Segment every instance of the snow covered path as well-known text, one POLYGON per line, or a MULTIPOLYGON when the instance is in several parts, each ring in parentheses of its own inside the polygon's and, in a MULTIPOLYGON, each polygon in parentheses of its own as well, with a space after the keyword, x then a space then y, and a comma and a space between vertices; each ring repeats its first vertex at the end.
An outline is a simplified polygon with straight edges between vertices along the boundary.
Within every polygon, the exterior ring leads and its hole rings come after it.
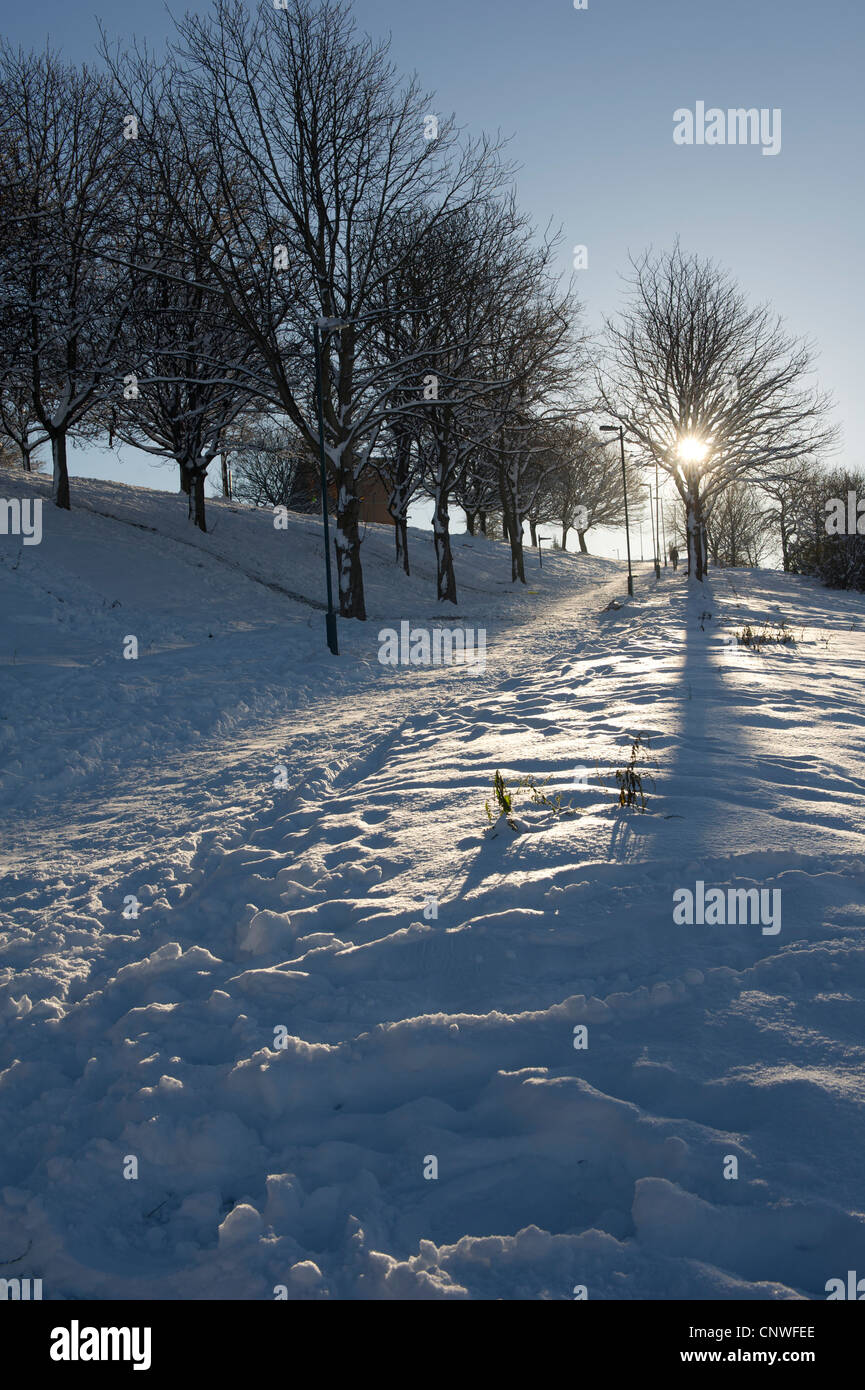
POLYGON ((271 1298, 279 1285, 293 1298, 480 1297, 569 1299, 581 1284, 592 1298, 823 1298, 826 1280, 863 1266, 865 903, 862 694, 865 600, 766 573, 719 575, 693 598, 681 578, 639 576, 637 600, 604 612, 622 577, 599 561, 547 593, 535 619, 491 624, 487 673, 361 670, 348 632, 344 671, 317 666, 287 715, 252 716, 226 746, 184 750, 164 767, 142 747, 141 769, 88 784, 65 847, 56 839, 72 805, 32 802, 32 827, 13 842, 6 900, 12 931, 0 958, 0 1118, 3 1137, 0 1260, 45 1281, 45 1297, 271 1298), (673 892, 698 885, 781 891, 781 926, 675 924, 673 892), (516 792, 521 833, 488 833, 484 808, 497 768, 511 784, 528 773, 562 790, 577 813, 558 817, 516 792), (617 809, 615 780, 638 733, 652 765, 645 814, 617 809), (745 621, 789 621, 797 643, 750 652, 723 640, 745 621), (278 762, 291 769, 285 790, 270 785, 278 762), (129 894, 143 905, 134 921, 121 916, 129 894))

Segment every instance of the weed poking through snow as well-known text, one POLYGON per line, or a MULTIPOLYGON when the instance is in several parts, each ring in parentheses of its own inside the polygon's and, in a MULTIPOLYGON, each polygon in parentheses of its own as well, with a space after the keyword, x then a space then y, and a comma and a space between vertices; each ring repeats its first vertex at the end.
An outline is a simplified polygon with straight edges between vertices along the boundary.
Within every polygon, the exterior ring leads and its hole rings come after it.
POLYGON ((788 645, 795 644, 796 638, 786 622, 777 623, 773 626, 767 619, 759 629, 746 625, 736 635, 739 645, 745 646, 753 650, 760 651, 764 645, 788 645))
POLYGON ((620 807, 635 807, 643 814, 646 809, 644 782, 651 783, 654 790, 654 780, 649 774, 645 763, 638 768, 638 761, 648 747, 648 739, 638 733, 632 741, 630 758, 626 768, 615 770, 615 778, 619 788, 618 803, 620 807))
POLYGON ((494 815, 489 799, 485 803, 485 808, 489 823, 494 826, 503 816, 514 832, 518 831, 519 827, 513 817, 512 808, 512 797, 499 770, 495 774, 493 788, 494 805, 498 808, 498 815, 494 815))
MULTIPOLYGON (((510 827, 515 833, 519 831, 519 823, 514 819, 513 794, 498 769, 495 774, 493 788, 493 800, 484 802, 489 824, 494 825, 504 817, 510 827), (497 808, 498 814, 494 814, 497 808)), ((543 790, 549 781, 549 777, 539 783, 531 773, 517 779, 514 790, 530 790, 532 802, 551 811, 554 817, 569 814, 576 814, 575 810, 567 803, 563 805, 561 792, 549 797, 543 790)))

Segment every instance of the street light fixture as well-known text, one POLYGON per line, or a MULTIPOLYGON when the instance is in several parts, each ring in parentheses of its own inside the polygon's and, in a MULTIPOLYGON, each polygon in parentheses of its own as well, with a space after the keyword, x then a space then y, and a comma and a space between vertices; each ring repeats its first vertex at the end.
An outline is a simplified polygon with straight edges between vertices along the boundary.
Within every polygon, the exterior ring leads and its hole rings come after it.
POLYGON ((634 592, 630 545, 626 473, 624 445, 624 430, 623 426, 607 425, 602 425, 599 430, 606 432, 618 433, 620 445, 623 486, 626 538, 628 562, 628 596, 633 596, 634 592))

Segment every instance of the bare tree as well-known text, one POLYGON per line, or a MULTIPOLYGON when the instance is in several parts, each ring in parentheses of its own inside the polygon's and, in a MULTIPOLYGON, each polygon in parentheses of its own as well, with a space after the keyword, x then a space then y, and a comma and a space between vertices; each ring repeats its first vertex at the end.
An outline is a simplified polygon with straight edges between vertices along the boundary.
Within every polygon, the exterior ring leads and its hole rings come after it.
POLYGON ((243 430, 240 436, 230 444, 233 463, 233 492, 236 497, 257 506, 282 506, 290 510, 307 511, 320 505, 319 490, 314 484, 317 464, 306 439, 291 425, 273 420, 260 420, 243 430))
POLYGON ((20 457, 22 469, 28 472, 33 471, 33 454, 49 439, 46 431, 40 431, 38 421, 34 413, 29 389, 25 383, 12 381, 0 384, 0 434, 13 443, 20 457))
POLYGON ((474 387, 457 378, 469 362, 485 323, 483 311, 472 313, 479 301, 470 293, 468 311, 459 292, 472 282, 471 259, 484 244, 483 232, 490 231, 498 245, 502 230, 487 206, 487 220, 481 225, 479 208, 467 209, 448 218, 432 243, 417 242, 411 222, 394 227, 382 241, 377 255, 383 270, 380 283, 382 306, 376 317, 376 334, 372 347, 384 364, 414 363, 413 375, 399 379, 388 397, 385 428, 370 462, 389 491, 388 507, 395 524, 396 561, 409 573, 407 522, 409 506, 426 481, 440 497, 442 483, 452 484, 462 465, 430 448, 437 425, 441 429, 441 411, 449 411, 449 418, 473 398, 474 387), (435 482, 436 463, 444 463, 444 477, 435 482), (454 267, 459 265, 464 278, 455 283, 454 267))
POLYGON ((604 408, 629 431, 645 463, 655 463, 673 479, 685 509, 690 576, 701 580, 706 569, 705 524, 716 498, 736 480, 751 479, 795 459, 812 460, 832 442, 834 432, 824 423, 829 400, 807 384, 813 366, 810 346, 789 336, 767 306, 750 307, 729 276, 711 262, 686 256, 677 244, 671 252, 655 256, 646 253, 634 266, 630 304, 618 321, 606 323, 608 348, 597 377, 604 408))
POLYGON ((129 282, 111 263, 118 250, 131 251, 137 236, 137 213, 126 197, 128 174, 124 164, 123 111, 111 86, 101 75, 64 65, 49 51, 29 56, 4 45, 0 51, 0 106, 4 111, 0 209, 0 317, 6 352, 0 372, 0 385, 26 401, 52 448, 54 501, 61 509, 70 507, 67 442, 115 381, 117 343, 132 300, 129 282))
MULTIPOLYGON (((494 350, 505 334, 530 321, 526 307, 542 282, 551 253, 550 243, 537 244, 532 227, 509 196, 478 198, 472 206, 454 213, 441 225, 433 241, 416 246, 382 282, 388 300, 397 308, 382 320, 376 344, 385 361, 414 362, 415 377, 406 377, 390 398, 387 431, 394 441, 389 479, 402 513, 395 519, 403 530, 410 492, 419 476, 433 503, 433 528, 437 562, 438 599, 456 603, 456 584, 450 540, 450 506, 452 497, 467 498, 471 491, 471 477, 478 465, 480 437, 498 417, 483 408, 486 397, 497 398, 510 383, 497 367, 494 350)), ((382 248, 388 261, 396 260, 391 244, 382 248)))
POLYGON ((548 422, 540 411, 533 415, 518 409, 499 432, 498 465, 499 496, 504 526, 511 550, 512 568, 512 581, 526 582, 524 562, 524 527, 528 522, 531 545, 537 548, 537 526, 541 520, 549 518, 553 481, 559 466, 554 423, 548 422))
POLYGON ((456 586, 450 537, 450 506, 453 495, 467 496, 469 475, 479 468, 485 478, 492 470, 488 444, 495 433, 501 434, 517 387, 527 396, 529 374, 533 369, 538 380, 539 367, 555 358, 569 326, 567 313, 547 275, 554 243, 535 243, 533 230, 511 197, 504 201, 487 200, 449 225, 451 235, 441 238, 431 280, 425 321, 431 341, 441 344, 435 362, 433 397, 424 404, 418 449, 425 490, 434 501, 433 528, 437 562, 438 599, 456 603, 456 586), (544 342, 537 327, 543 315, 548 333, 544 342))
POLYGON ((812 516, 816 514, 819 522, 821 488, 819 483, 822 476, 811 464, 796 462, 781 468, 776 472, 759 478, 760 489, 769 502, 763 513, 765 524, 776 528, 784 572, 791 570, 791 555, 798 533, 810 530, 812 516))
POLYGON ((161 76, 138 54, 117 65, 125 91, 136 98, 158 148, 160 127, 169 120, 189 145, 188 176, 200 201, 222 211, 221 234, 208 249, 227 311, 251 338, 260 367, 252 389, 283 412, 313 445, 317 445, 312 325, 319 323, 323 336, 321 360, 325 449, 336 494, 336 547, 341 615, 365 618, 360 546, 358 484, 388 413, 388 401, 400 379, 415 375, 415 362, 383 363, 370 350, 382 304, 380 243, 394 225, 412 224, 414 244, 430 244, 447 218, 501 180, 498 163, 488 142, 460 146, 452 120, 436 119, 435 138, 426 138, 430 100, 413 81, 400 91, 384 45, 357 36, 348 7, 335 1, 287 0, 285 9, 264 3, 253 16, 239 0, 217 0, 211 18, 188 17, 181 23, 173 73, 161 76), (205 169, 196 154, 205 144, 212 155, 205 169))
POLYGON ((576 330, 579 307, 569 290, 562 293, 549 275, 546 255, 552 244, 548 243, 532 268, 535 278, 528 302, 501 323, 492 358, 505 385, 483 408, 488 418, 485 450, 496 466, 504 531, 510 545, 512 581, 526 583, 523 554, 523 529, 540 493, 556 468, 554 427, 573 412, 568 397, 577 385, 584 363, 582 341, 576 330))
POLYGON ((708 553, 714 566, 720 567, 757 566, 768 552, 770 545, 765 509, 761 503, 761 497, 756 487, 745 482, 735 482, 721 492, 717 498, 706 523, 708 553))
POLYGON ((252 400, 246 388, 253 345, 226 311, 204 248, 220 231, 190 191, 182 162, 163 148, 156 162, 149 141, 136 140, 135 194, 142 212, 136 263, 128 267, 137 289, 123 328, 120 349, 127 370, 106 415, 110 433, 146 452, 178 462, 182 491, 187 495, 189 521, 206 532, 204 489, 208 467, 221 448, 227 430, 252 400), (165 197, 164 180, 173 177, 172 197, 165 197), (197 227, 194 238, 187 235, 189 225, 197 227), (176 209, 182 202, 185 210, 182 218, 176 209))
POLYGON ((817 576, 831 588, 865 590, 865 515, 859 515, 859 507, 865 497, 865 474, 857 470, 838 468, 831 471, 813 471, 810 477, 799 479, 804 484, 796 500, 797 530, 788 540, 790 572, 817 576))
POLYGON ((478 533, 487 534, 487 518, 499 505, 498 474, 488 451, 477 450, 469 459, 468 465, 454 486, 453 495, 455 501, 462 509, 465 515, 467 532, 471 535, 478 533))
POLYGON ((507 382, 492 369, 491 347, 505 322, 509 322, 537 283, 538 268, 550 254, 548 245, 537 247, 529 220, 518 211, 512 192, 503 197, 479 196, 473 205, 451 215, 439 229, 433 242, 420 245, 383 284, 387 294, 400 310, 382 320, 381 349, 390 360, 415 361, 416 378, 405 381, 399 394, 392 399, 388 428, 401 439, 395 467, 401 477, 402 533, 411 487, 419 480, 434 503, 433 526, 437 563, 438 598, 456 603, 456 585, 450 539, 450 501, 473 498, 472 478, 478 470, 477 430, 484 422, 483 399, 500 391, 507 382))
MULTIPOLYGON (((421 487, 421 474, 418 446, 419 425, 398 410, 388 420, 376 452, 370 454, 370 465, 375 471, 388 491, 388 510, 394 522, 395 558, 407 576, 411 573, 408 549, 408 514, 411 503, 421 487)), ((399 397, 404 400, 404 392, 399 397)))
MULTIPOLYGON (((576 529, 581 553, 589 553, 585 535, 594 526, 620 526, 624 521, 624 491, 621 466, 618 452, 606 447, 583 418, 562 421, 556 432, 556 467, 550 482, 553 518, 560 523, 562 530, 562 549, 566 548, 568 530, 576 529)), ((638 470, 631 459, 626 459, 626 471, 631 498, 636 498, 641 484, 638 470)))

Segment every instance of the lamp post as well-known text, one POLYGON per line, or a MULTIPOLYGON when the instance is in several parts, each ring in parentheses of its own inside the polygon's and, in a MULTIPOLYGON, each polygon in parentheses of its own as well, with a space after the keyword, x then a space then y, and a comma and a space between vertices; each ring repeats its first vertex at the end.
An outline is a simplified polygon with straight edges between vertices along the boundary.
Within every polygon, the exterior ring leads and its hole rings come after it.
MULTIPOLYGON (((660 580, 660 565, 659 554, 660 530, 658 490, 658 464, 656 458, 655 463, 655 562, 655 574, 656 580, 660 580)), ((649 488, 651 502, 651 482, 649 488)))
POLYGON ((657 458, 655 463, 656 479, 656 522, 658 533, 659 555, 663 553, 664 568, 667 569, 668 561, 665 532, 665 524, 663 514, 659 507, 658 476, 658 465, 657 458))
POLYGON ((624 430, 623 426, 604 425, 600 426, 601 432, 617 432, 619 436, 623 484, 626 538, 628 562, 628 595, 633 596, 634 592, 630 545, 626 473, 624 445, 624 430))

